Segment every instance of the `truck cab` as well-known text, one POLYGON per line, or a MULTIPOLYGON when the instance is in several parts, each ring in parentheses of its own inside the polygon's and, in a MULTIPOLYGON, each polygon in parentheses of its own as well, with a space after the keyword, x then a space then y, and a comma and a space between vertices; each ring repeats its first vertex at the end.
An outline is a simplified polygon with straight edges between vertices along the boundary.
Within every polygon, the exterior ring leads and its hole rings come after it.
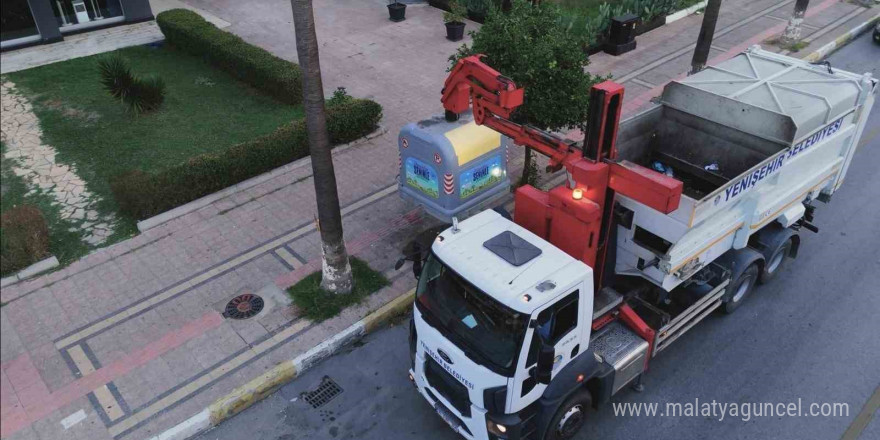
MULTIPOLYGON (((553 415, 579 382, 592 377, 596 388, 611 388, 615 368, 590 349, 591 325, 593 318, 593 273, 590 267, 494 211, 488 209, 439 234, 433 244, 418 281, 411 332, 412 380, 419 391, 454 429, 467 438, 565 438, 560 435, 545 436, 553 415)), ((583 417, 573 413, 557 427, 560 432, 574 428, 583 417)))

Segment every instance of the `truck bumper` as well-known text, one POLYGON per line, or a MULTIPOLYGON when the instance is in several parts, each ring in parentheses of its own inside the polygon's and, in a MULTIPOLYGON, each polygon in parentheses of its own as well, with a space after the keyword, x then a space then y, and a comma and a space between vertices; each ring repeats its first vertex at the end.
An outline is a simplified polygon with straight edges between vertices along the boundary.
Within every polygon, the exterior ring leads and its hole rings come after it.
MULTIPOLYGON (((468 440, 489 440, 490 438, 486 426, 485 410, 481 408, 471 405, 471 413, 470 417, 465 417, 453 408, 452 405, 445 401, 437 390, 432 389, 428 384, 423 372, 411 369, 409 372, 413 382, 418 391, 433 408, 444 421, 456 432, 468 440)), ((417 359, 416 365, 420 364, 417 359)))
POLYGON ((532 417, 523 418, 522 414, 489 415, 484 409, 471 405, 471 417, 464 417, 440 397, 438 392, 430 387, 424 377, 424 376, 411 369, 409 371, 410 378, 417 390, 434 409, 443 420, 456 432, 466 439, 471 440, 536 440, 540 438, 534 429, 527 428, 534 421, 532 417), (488 424, 504 425, 506 432, 489 432, 488 424))

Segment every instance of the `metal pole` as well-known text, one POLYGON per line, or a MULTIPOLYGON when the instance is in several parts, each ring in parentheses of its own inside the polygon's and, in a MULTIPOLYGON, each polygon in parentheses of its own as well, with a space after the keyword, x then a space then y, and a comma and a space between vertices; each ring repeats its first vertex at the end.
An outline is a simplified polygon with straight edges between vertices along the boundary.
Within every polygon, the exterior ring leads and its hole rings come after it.
POLYGON ((691 75, 701 71, 706 65, 710 49, 721 4, 721 0, 709 0, 705 10, 700 32, 692 60, 692 70, 688 73, 691 75))

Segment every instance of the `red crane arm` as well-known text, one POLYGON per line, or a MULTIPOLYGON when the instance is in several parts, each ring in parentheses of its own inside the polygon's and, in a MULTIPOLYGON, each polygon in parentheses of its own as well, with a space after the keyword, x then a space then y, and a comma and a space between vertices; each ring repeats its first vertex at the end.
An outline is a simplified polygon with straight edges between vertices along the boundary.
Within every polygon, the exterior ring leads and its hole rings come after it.
POLYGON ((441 98, 448 120, 456 120, 458 115, 472 106, 475 124, 485 125, 509 137, 517 144, 531 148, 549 157, 552 171, 566 166, 578 181, 586 181, 591 179, 577 170, 583 167, 583 161, 609 167, 609 176, 602 185, 636 200, 661 212, 668 213, 677 209, 681 194, 682 182, 632 163, 616 161, 616 139, 624 88, 610 81, 595 85, 591 90, 589 124, 583 152, 574 150, 559 137, 534 127, 518 124, 509 120, 511 113, 524 102, 524 89, 516 86, 514 82, 481 61, 482 55, 472 55, 459 60, 446 79, 441 98))
POLYGON ((511 113, 523 103, 524 89, 517 87, 512 80, 504 76, 481 61, 482 55, 472 55, 459 60, 445 81, 441 100, 449 118, 465 111, 472 105, 475 123, 479 125, 485 125, 509 137, 517 144, 531 148, 549 157, 551 169, 559 169, 569 154, 573 153, 568 144, 558 137, 536 128, 515 123, 509 120, 511 113))

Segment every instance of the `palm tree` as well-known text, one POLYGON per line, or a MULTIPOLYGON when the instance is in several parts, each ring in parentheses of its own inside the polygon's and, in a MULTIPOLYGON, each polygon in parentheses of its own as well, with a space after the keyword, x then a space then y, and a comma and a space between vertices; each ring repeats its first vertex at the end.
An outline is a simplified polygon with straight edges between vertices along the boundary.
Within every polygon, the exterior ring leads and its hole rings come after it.
POLYGON ((697 73, 705 67, 712 42, 722 0, 709 0, 705 9, 701 27, 692 60, 692 68, 688 75, 697 73))
POLYGON ((789 20, 787 25, 780 39, 780 42, 789 46, 797 44, 801 38, 801 26, 804 16, 809 4, 809 0, 796 0, 795 7, 792 16, 789 20))
POLYGON ((318 212, 318 227, 322 242, 322 288, 334 293, 342 294, 349 293, 353 287, 353 279, 343 236, 343 232, 337 187, 326 122, 325 105, 319 60, 318 47, 311 0, 291 0, 299 64, 302 70, 303 84, 303 102, 311 159, 318 212))

